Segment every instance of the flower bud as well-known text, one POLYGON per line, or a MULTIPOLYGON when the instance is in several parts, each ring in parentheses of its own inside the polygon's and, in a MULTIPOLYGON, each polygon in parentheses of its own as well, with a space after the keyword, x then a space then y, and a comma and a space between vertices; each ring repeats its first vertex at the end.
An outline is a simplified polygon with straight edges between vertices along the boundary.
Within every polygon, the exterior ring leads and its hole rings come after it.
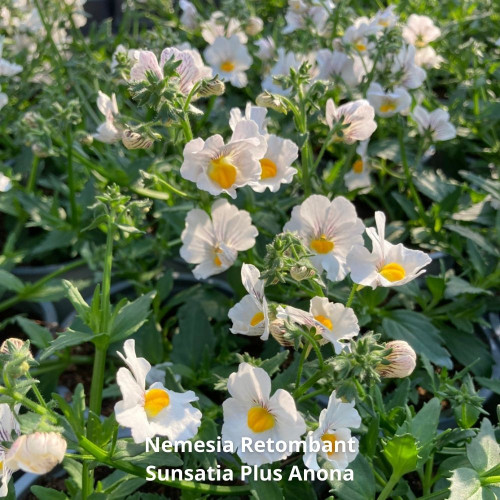
POLYGON ((288 340, 285 336, 286 332, 285 324, 283 319, 278 318, 270 322, 270 333, 279 344, 285 347, 293 347, 294 345, 293 341, 288 340))
POLYGON ((128 129, 123 131, 122 138, 122 142, 125 147, 130 150, 135 149, 148 149, 152 146, 153 142, 150 138, 145 137, 138 133, 128 129))
POLYGON ((251 16, 249 19, 245 29, 247 35, 254 36, 261 32, 263 28, 264 24, 262 19, 256 16, 251 16))
POLYGON ((225 86, 224 82, 216 78, 211 80, 203 81, 199 88, 197 92, 197 97, 202 97, 219 96, 225 93, 225 86))
POLYGON ((46 158, 50 156, 49 151, 44 147, 43 147, 39 144, 34 143, 31 147, 32 151, 34 155, 40 158, 46 158))
POLYGON ((290 274, 293 279, 297 281, 300 281, 311 278, 316 274, 315 270, 309 267, 302 265, 304 266, 295 265, 297 266, 293 266, 290 270, 290 274))
MULTIPOLYGON (((0 349, 0 353, 4 354, 8 354, 12 352, 12 350, 19 351, 24 347, 25 343, 22 339, 16 338, 10 338, 6 340, 1 344, 0 349), (9 350, 9 344, 11 344, 11 348, 9 350)), ((30 353, 31 359, 32 357, 30 353)))
POLYGON ((392 352, 385 357, 389 364, 381 364, 377 366, 376 370, 382 377, 389 378, 403 378, 409 376, 414 371, 416 364, 416 353, 408 343, 404 341, 391 341, 386 344, 386 349, 392 349, 392 352))
POLYGON ((93 144, 94 138, 91 134, 84 134, 79 140, 82 145, 89 146, 93 144))
POLYGON ((5 457, 5 462, 8 468, 14 471, 21 469, 26 472, 37 474, 45 474, 51 471, 55 466, 63 461, 67 446, 66 442, 60 433, 54 432, 36 432, 32 434, 19 436, 8 451, 5 457))
POLYGON ((25 343, 22 339, 16 338, 9 338, 2 343, 0 347, 0 354, 3 358, 3 365, 9 376, 15 379, 22 377, 29 371, 30 367, 29 360, 33 360, 33 357, 29 349, 29 343, 25 343))
POLYGON ((279 112, 286 114, 288 110, 287 111, 287 107, 281 98, 281 97, 275 94, 272 94, 266 91, 262 93, 257 96, 256 101, 257 106, 259 106, 272 109, 279 112))

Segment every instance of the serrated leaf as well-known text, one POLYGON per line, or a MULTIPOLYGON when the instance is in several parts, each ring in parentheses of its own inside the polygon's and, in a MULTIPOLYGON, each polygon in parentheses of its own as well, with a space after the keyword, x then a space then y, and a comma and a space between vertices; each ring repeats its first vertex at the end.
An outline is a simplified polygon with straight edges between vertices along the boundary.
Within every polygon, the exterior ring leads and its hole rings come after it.
POLYGON ((491 422, 485 418, 482 422, 480 430, 476 437, 472 439, 470 443, 466 446, 467 452, 467 456, 473 467, 477 472, 481 473, 486 471, 499 464, 500 464, 500 445, 497 443, 495 435, 491 422))
POLYGON ((51 342, 50 346, 44 350, 40 358, 40 360, 46 359, 56 352, 65 348, 82 344, 86 342, 93 342, 103 337, 106 334, 98 334, 98 335, 88 332, 79 332, 68 329, 51 342))
POLYGON ((483 500, 481 483, 477 472, 469 468, 459 468, 454 471, 451 478, 450 495, 449 500, 483 500))
POLYGON ((416 470, 418 458, 418 449, 415 437, 409 434, 403 434, 405 435, 395 436, 384 445, 383 452, 393 469, 393 474, 399 477, 412 471, 416 470))

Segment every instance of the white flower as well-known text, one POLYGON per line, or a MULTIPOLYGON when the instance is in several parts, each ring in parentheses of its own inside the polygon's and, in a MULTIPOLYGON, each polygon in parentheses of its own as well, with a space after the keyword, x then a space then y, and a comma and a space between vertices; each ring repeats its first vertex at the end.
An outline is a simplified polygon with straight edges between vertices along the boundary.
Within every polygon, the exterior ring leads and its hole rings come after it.
POLYGON ((176 61, 181 61, 180 65, 176 67, 175 71, 179 74, 178 83, 180 92, 186 95, 190 92, 195 83, 204 78, 211 76, 211 73, 203 63, 197 51, 189 50, 180 50, 175 47, 168 47, 163 50, 160 57, 160 64, 153 52, 141 50, 135 54, 137 61, 131 69, 130 76, 130 81, 141 81, 146 79, 146 73, 149 71, 156 75, 157 79, 164 79, 164 74, 163 69, 167 61, 171 60, 176 61))
POLYGON ((234 86, 240 88, 245 87, 247 83, 247 77, 245 71, 251 67, 252 59, 245 45, 241 43, 237 35, 234 35, 229 38, 221 37, 217 37, 211 45, 204 50, 205 58, 215 74, 218 74, 222 80, 228 81, 234 86))
POLYGON ((180 17, 180 21, 187 29, 193 30, 198 27, 198 19, 197 21, 198 14, 196 9, 194 5, 190 1, 186 0, 179 0, 179 6, 183 12, 180 17))
POLYGON ((420 134, 424 134, 426 131, 430 131, 433 141, 443 141, 452 139, 456 137, 456 129, 449 121, 449 113, 441 109, 437 109, 431 112, 430 113, 418 104, 414 109, 411 115, 416 122, 420 134))
POLYGON ((23 67, 17 64, 8 62, 8 61, 2 58, 0 58, 0 76, 5 76, 10 77, 15 75, 19 73, 23 70, 23 67))
POLYGON ((267 340, 269 336, 269 322, 267 301, 264 293, 265 281, 260 279, 260 272, 255 266, 247 264, 243 264, 241 271, 241 278, 244 286, 248 293, 234 306, 229 310, 228 315, 233 324, 231 332, 235 334, 241 334, 251 336, 260 336, 261 340, 267 340))
POLYGON ((298 157, 298 147, 292 140, 281 138, 271 134, 267 138, 267 149, 263 158, 260 159, 261 170, 260 179, 256 181, 251 182, 250 185, 255 192, 264 192, 267 188, 272 192, 277 192, 282 184, 288 184, 292 182, 293 176, 297 173, 297 169, 291 166, 298 157))
POLYGON ((310 1, 311 5, 310 7, 300 0, 289 0, 289 6, 285 15, 286 25, 282 32, 284 34, 289 34, 299 29, 307 28, 307 21, 309 21, 314 30, 320 35, 325 32, 326 23, 329 17, 330 13, 334 9, 334 4, 328 0, 325 1, 315 0, 310 1))
POLYGON ((336 396, 336 392, 334 390, 329 399, 327 408, 321 411, 319 419, 319 425, 317 429, 308 433, 307 442, 316 441, 321 445, 321 451, 317 453, 310 451, 304 453, 303 459, 305 466, 316 471, 321 468, 318 462, 318 455, 330 463, 333 469, 343 470, 347 468, 348 464, 356 458, 358 451, 359 441, 351 436, 350 428, 358 428, 361 424, 361 419, 358 412, 354 407, 354 402, 346 403, 336 396), (325 443, 330 443, 332 452, 323 451, 325 443), (350 439, 355 450, 350 452, 349 443, 350 439))
POLYGON ((411 14, 408 19, 406 26, 403 27, 402 35, 404 40, 408 43, 420 48, 424 47, 438 38, 441 34, 441 30, 435 26, 432 20, 428 17, 415 14, 411 14))
POLYGON ((264 136, 268 134, 267 129, 267 109, 263 107, 258 106, 254 106, 251 102, 247 102, 244 115, 239 108, 231 108, 230 113, 229 125, 232 131, 234 131, 238 123, 244 120, 251 120, 255 122, 258 126, 258 133, 264 136))
POLYGON ((0 172, 0 192, 5 192, 9 191, 12 187, 12 184, 11 179, 0 172))
POLYGON ((97 105, 99 110, 105 117, 105 122, 99 125, 96 132, 93 136, 96 139, 102 142, 110 144, 117 142, 122 138, 122 131, 115 126, 114 121, 115 116, 119 114, 115 94, 112 94, 111 98, 107 95, 100 91, 98 93, 97 105))
POLYGON ((212 194, 217 195, 224 192, 229 194, 232 198, 236 198, 236 189, 260 179, 262 169, 259 160, 263 157, 267 147, 265 137, 259 134, 258 126, 254 121, 245 119, 238 122, 235 126, 231 140, 226 145, 220 135, 211 136, 205 141, 200 138, 189 141, 184 148, 184 160, 180 170, 182 177, 196 183, 197 187, 212 194))
POLYGON ((351 45, 362 55, 369 53, 375 46, 374 42, 368 40, 368 36, 374 34, 378 29, 378 27, 373 25, 367 17, 359 17, 353 25, 347 28, 342 38, 342 42, 346 45, 351 45))
POLYGON ((8 97, 5 93, 1 92, 0 93, 0 109, 2 109, 6 104, 7 106, 8 101, 8 97))
POLYGON ((358 335, 360 329, 357 318, 354 312, 351 308, 347 308, 342 304, 329 302, 328 298, 316 296, 310 301, 310 312, 315 321, 319 323, 317 330, 325 340, 329 341, 333 345, 336 354, 339 354, 345 346, 340 340, 348 340, 358 335))
POLYGON ((135 351, 135 342, 132 338, 124 342, 124 350, 125 356, 118 352, 128 368, 121 367, 117 373, 117 382, 123 397, 115 406, 116 421, 121 425, 130 428, 134 442, 141 443, 157 435, 167 436, 170 441, 185 441, 190 439, 196 434, 201 421, 202 413, 190 404, 198 399, 193 391, 178 393, 165 388, 162 383, 156 382, 146 391, 146 377, 151 368, 150 364, 146 359, 137 357, 135 351))
POLYGON ((417 50, 415 56, 415 64, 421 67, 428 68, 438 68, 444 60, 441 56, 437 54, 435 50, 431 46, 427 46, 417 50))
POLYGON ((377 229, 368 227, 366 231, 372 242, 372 250, 371 254, 364 246, 358 245, 354 246, 347 257, 347 265, 350 270, 352 280, 356 283, 366 286, 370 286, 374 289, 378 286, 387 287, 404 285, 426 271, 422 268, 431 262, 430 257, 422 251, 409 249, 400 244, 394 245, 385 240, 385 228, 386 218, 384 212, 376 211, 375 217, 377 229))
POLYGON ((263 20, 260 18, 256 16, 251 16, 248 20, 245 30, 248 35, 254 36, 258 34, 263 30, 264 24, 263 20))
POLYGON ((261 60, 266 61, 270 60, 274 57, 276 49, 275 43, 273 38, 269 36, 270 37, 264 37, 254 42, 258 46, 258 50, 256 54, 256 57, 261 60))
POLYGON ((347 86, 356 86, 360 81, 362 75, 354 73, 354 59, 342 52, 336 51, 332 51, 328 49, 320 49, 316 55, 316 59, 319 71, 318 72, 317 79, 326 81, 341 77, 347 86))
MULTIPOLYGON (((164 362, 156 365, 152 366, 150 370, 146 376, 146 384, 151 385, 156 382, 160 382, 165 386, 166 374, 166 368, 169 368, 173 366, 173 363, 169 362, 164 362)), ((181 378, 178 374, 174 374, 174 379, 179 382, 181 378)))
POLYGON ((374 119, 375 111, 368 101, 363 99, 346 103, 337 108, 331 98, 327 100, 325 118, 330 129, 333 129, 336 124, 342 120, 343 125, 342 132, 342 137, 337 133, 333 140, 342 141, 348 144, 368 139, 376 129, 377 125, 374 119))
POLYGON ((347 271, 345 259, 352 246, 363 243, 362 235, 364 228, 362 221, 357 217, 354 205, 343 197, 337 197, 332 201, 321 195, 312 195, 301 204, 293 208, 290 221, 283 226, 285 231, 296 232, 301 239, 314 255, 310 260, 319 272, 326 271, 328 280, 337 281, 342 280, 345 276, 347 271))
POLYGON ((367 99, 375 110, 376 114, 383 117, 391 117, 398 113, 403 113, 407 112, 411 104, 411 95, 402 87, 395 87, 392 92, 385 92, 380 84, 372 82, 367 91, 367 99))
POLYGON ((395 25, 398 20, 398 16, 394 13, 395 5, 389 5, 386 9, 378 11, 372 20, 372 24, 376 25, 378 29, 384 29, 389 28, 395 25))
POLYGON ((391 70, 394 75, 401 75, 401 85, 409 89, 415 89, 421 86, 426 77, 426 71, 420 67, 415 62, 415 47, 412 45, 403 45, 394 60, 391 70))
POLYGON ((230 375, 227 386, 231 397, 223 402, 224 422, 222 428, 222 441, 231 441, 237 449, 237 454, 244 463, 251 465, 261 465, 274 462, 286 458, 289 454, 288 450, 282 452, 266 450, 260 453, 241 450, 242 437, 250 438, 252 442, 270 439, 275 442, 280 441, 286 442, 300 440, 301 435, 306 431, 306 426, 303 418, 297 411, 294 399, 286 390, 278 389, 271 398, 271 380, 268 374, 261 368, 254 367, 247 363, 241 363, 237 372, 230 375))
POLYGON ((361 141, 356 149, 356 153, 360 156, 353 164, 352 167, 344 177, 344 181, 349 191, 357 189, 370 187, 372 183, 370 173, 371 170, 367 153, 367 149, 369 140, 361 141))
POLYGON ((63 461, 66 452, 67 444, 62 435, 56 432, 36 432, 32 434, 19 436, 8 451, 5 457, 5 462, 8 468, 13 471, 21 470, 35 474, 45 474, 49 472, 57 465, 63 461))
POLYGON ((265 77, 262 82, 262 89, 275 94, 286 95, 290 94, 290 89, 284 89, 280 84, 273 82, 273 77, 283 75, 288 76, 291 68, 296 69, 300 68, 301 62, 293 52, 287 52, 282 48, 278 48, 278 60, 275 65, 271 69, 270 74, 265 77))
MULTIPOLYGON (((2 403, 0 406, 0 455, 9 451, 1 445, 2 442, 11 442, 13 438, 13 434, 16 436, 20 434, 20 427, 15 415, 11 410, 8 404, 2 403)), ((0 497, 4 497, 7 496, 8 490, 8 485, 13 472, 15 471, 6 461, 2 462, 0 459, 0 497)))
POLYGON ((180 250, 181 257, 186 261, 192 264, 197 264, 193 271, 194 276, 198 279, 204 279, 212 275, 221 273, 230 267, 236 259, 238 252, 250 249, 255 245, 255 239, 258 233, 257 229, 252 225, 249 213, 243 210, 239 210, 224 199, 219 199, 212 204, 211 219, 206 212, 200 209, 193 209, 187 215, 185 228, 181 235, 183 244, 180 250))
POLYGON ((248 39, 241 27, 241 24, 239 20, 235 18, 231 18, 227 19, 227 15, 220 11, 214 11, 209 20, 202 23, 201 25, 203 37, 208 44, 212 45, 218 37, 223 37, 230 38, 234 35, 238 37, 239 42, 242 44, 246 44, 248 39))

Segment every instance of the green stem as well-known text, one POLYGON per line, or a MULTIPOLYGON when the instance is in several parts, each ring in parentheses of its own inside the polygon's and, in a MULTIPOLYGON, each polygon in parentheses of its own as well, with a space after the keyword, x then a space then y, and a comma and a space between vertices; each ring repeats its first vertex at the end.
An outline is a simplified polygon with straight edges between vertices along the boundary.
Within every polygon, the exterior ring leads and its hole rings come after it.
MULTIPOLYGON (((166 481, 155 480, 156 483, 166 485, 188 491, 205 495, 231 495, 237 497, 247 495, 250 491, 250 486, 223 486, 187 481, 165 480, 166 481)), ((79 440, 79 445, 87 452, 91 454, 100 462, 112 468, 118 469, 138 477, 146 478, 149 477, 145 469, 134 465, 129 462, 121 460, 113 460, 106 451, 102 449, 86 438, 80 435, 79 440)))
POLYGON ((400 476, 393 473, 380 494, 377 499, 378 500, 384 500, 389 497, 390 494, 400 478, 400 476))
POLYGON ((87 499, 89 495, 89 485, 90 487, 88 463, 84 460, 82 463, 82 500, 87 500, 87 499))
POLYGON ((427 462, 425 466, 423 482, 423 491, 424 495, 425 495, 429 494, 431 489, 432 483, 432 475, 434 462, 434 458, 432 455, 427 462))
POLYGON ((442 500, 447 499, 450 493, 450 492, 449 488, 447 488, 423 496, 418 499, 421 500, 442 500))
POLYGON ((319 371, 315 373, 312 377, 301 386, 295 390, 294 394, 294 398, 297 399, 303 394, 319 380, 323 375, 323 371, 319 369, 319 371))
POLYGON ((35 189, 36 185, 36 181, 39 163, 40 159, 36 154, 33 158, 32 166, 26 189, 27 193, 33 193, 35 189))
POLYGON ((345 307, 350 307, 354 299, 355 294, 358 286, 356 283, 353 283, 348 299, 345 307))
POLYGON ((112 265, 113 243, 115 232, 115 214, 112 212, 109 217, 108 224, 108 229, 106 241, 106 246, 104 264, 101 298, 101 309, 100 328, 100 332, 95 332, 98 333, 107 332, 110 310, 110 294, 112 270, 112 265))
POLYGON ((310 347, 311 345, 312 344, 308 343, 303 347, 299 361, 299 364, 297 372, 296 382, 295 386, 297 389, 300 385, 300 384, 303 368, 304 363, 310 351, 310 347))
POLYGON ((76 201, 76 195, 74 175, 73 162, 73 157, 72 136, 70 127, 68 127, 67 132, 67 158, 68 180, 69 194, 70 198, 71 216, 71 221, 73 228, 78 228, 78 209, 76 201))
POLYGON ((481 485, 495 484, 498 483, 500 484, 500 476, 492 476, 488 477, 481 479, 481 485))
POLYGON ((10 397, 27 408, 36 413, 46 418, 55 424, 58 422, 56 415, 49 409, 41 405, 34 402, 25 396, 20 393, 16 391, 10 391, 9 389, 0 386, 0 395, 6 395, 10 397))

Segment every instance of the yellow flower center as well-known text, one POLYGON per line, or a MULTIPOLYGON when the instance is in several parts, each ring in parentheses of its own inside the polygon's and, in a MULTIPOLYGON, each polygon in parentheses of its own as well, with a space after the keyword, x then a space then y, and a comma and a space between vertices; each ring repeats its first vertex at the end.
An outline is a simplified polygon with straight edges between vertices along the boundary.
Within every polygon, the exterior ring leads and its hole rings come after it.
POLYGON ((248 412, 247 419, 247 425, 252 431, 256 433, 260 433, 269 430, 273 428, 275 424, 275 419, 273 415, 266 409, 260 406, 256 406, 251 408, 248 412))
POLYGON ((381 19, 378 22, 379 25, 383 27, 387 27, 389 24, 389 22, 385 20, 381 19))
POLYGON ((390 101, 385 101, 380 107, 380 112, 385 113, 394 111, 396 108, 396 106, 394 102, 390 101))
POLYGON ((267 158, 262 158, 260 162, 262 168, 261 179, 263 179, 272 178, 276 176, 277 171, 277 167, 275 163, 271 160, 267 158))
POLYGON ((399 264, 393 262, 388 264, 387 264, 380 269, 379 273, 390 282, 401 281, 406 275, 405 269, 399 264))
POLYGON ((330 442, 331 444, 331 450, 333 451, 326 453, 329 455, 327 456, 332 456, 335 452, 336 435, 330 433, 326 433, 321 436, 321 440, 324 442, 330 442))
POLYGON ((324 254, 328 253, 332 251, 334 247, 334 243, 326 238, 326 234, 322 234, 320 237, 311 241, 310 246, 316 253, 320 254, 324 254))
POLYGON ((328 318, 322 315, 316 315, 318 316, 314 316, 314 319, 320 323, 328 329, 331 330, 333 327, 332 321, 328 318))
POLYGON ((208 175, 211 180, 217 184, 223 189, 227 189, 231 187, 234 183, 236 179, 237 174, 237 170, 235 166, 229 161, 227 157, 221 156, 222 157, 211 160, 209 169, 208 170, 208 175))
POLYGON ((0 461, 0 474, 4 473, 3 472, 3 461, 0 461))
POLYGON ((418 48, 422 48, 426 46, 426 42, 424 41, 423 36, 419 34, 420 35, 417 35, 415 42, 415 46, 418 48))
POLYGON ((221 71, 228 72, 234 71, 235 65, 233 62, 229 61, 225 61, 221 63, 220 67, 221 71))
POLYGON ((355 161, 352 168, 355 173, 357 174, 361 174, 363 171, 363 163, 362 159, 357 159, 359 160, 355 161))
POLYGON ((165 390, 161 389, 152 389, 145 393, 145 401, 144 406, 147 416, 151 418, 154 417, 161 411, 168 406, 170 402, 170 398, 168 394, 165 390))
POLYGON ((220 255, 223 251, 219 248, 217 246, 214 250, 215 255, 213 260, 214 264, 218 267, 222 266, 222 262, 218 255, 219 253, 220 255))
POLYGON ((358 51, 362 52, 366 51, 367 48, 365 44, 361 42, 357 42, 356 44, 355 42, 355 47, 356 47, 358 51))
POLYGON ((253 316, 250 322, 250 324, 252 327, 257 325, 264 320, 264 313, 260 311, 253 316))

